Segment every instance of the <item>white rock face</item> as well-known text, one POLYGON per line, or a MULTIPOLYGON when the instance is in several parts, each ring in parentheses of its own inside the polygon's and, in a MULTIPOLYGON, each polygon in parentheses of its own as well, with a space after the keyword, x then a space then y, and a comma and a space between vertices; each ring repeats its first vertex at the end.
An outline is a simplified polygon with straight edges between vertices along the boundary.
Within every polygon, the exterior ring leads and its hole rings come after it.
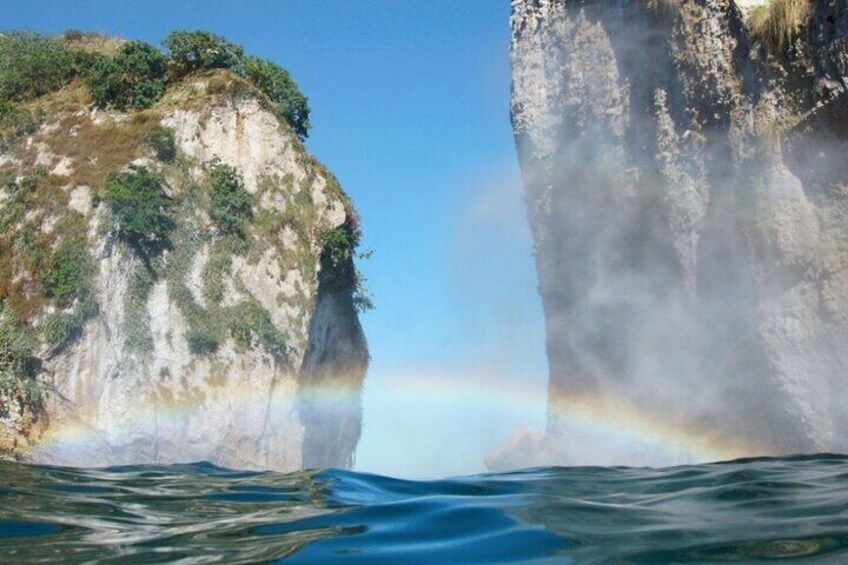
POLYGON ((86 186, 78 186, 72 190, 70 194, 69 207, 86 216, 90 213, 92 204, 92 197, 90 188, 86 186))
POLYGON ((200 162, 205 162, 217 156, 225 163, 236 167, 242 173, 247 190, 252 193, 256 192, 260 179, 265 176, 292 174, 297 183, 303 182, 307 171, 296 161, 301 151, 295 148, 297 142, 290 134, 284 133, 284 129, 275 116, 262 108, 257 100, 248 98, 222 106, 200 110, 177 110, 162 122, 164 126, 173 128, 178 146, 188 156, 200 162))
MULTIPOLYGON (((848 15, 827 2, 814 3, 799 43, 771 56, 726 1, 698 0, 664 3, 551 0, 514 0, 512 20, 512 120, 524 179, 546 324, 550 377, 550 418, 547 436, 519 435, 513 445, 535 445, 546 464, 663 464, 746 455, 848 450, 848 395, 844 371, 848 363, 848 169, 842 156, 848 147, 844 127, 848 77, 844 46, 848 33, 848 15), (643 435, 624 445, 615 442, 634 429, 643 435), (604 444, 593 439, 606 426, 614 429, 604 444), (640 450, 657 438, 665 451, 640 450), (597 419, 598 425, 585 427, 585 418, 597 419)), ((518 454, 508 446, 491 457, 492 467, 515 463, 518 454)), ((736 1, 746 11, 764 2, 736 1)))
POLYGON ((122 291, 101 294, 104 314, 89 323, 78 345, 51 362, 50 369, 61 397, 51 409, 51 427, 33 454, 35 461, 76 465, 133 464, 142 462, 209 461, 236 468, 298 470, 302 460, 303 426, 294 405, 298 388, 293 370, 279 366, 271 356, 254 352, 236 352, 229 341, 214 355, 199 359, 190 353, 183 337, 187 327, 178 308, 169 301, 165 283, 156 284, 148 303, 155 349, 149 359, 134 358, 120 347, 122 335, 122 291))
MULTIPOLYGON (((319 233, 340 226, 348 219, 345 204, 287 127, 253 98, 230 99, 222 96, 205 99, 204 103, 167 110, 159 122, 173 129, 179 151, 189 165, 188 176, 200 183, 205 162, 217 157, 238 171, 248 192, 255 195, 253 217, 280 224, 275 233, 250 236, 264 252, 234 256, 218 277, 223 289, 223 307, 253 300, 269 313, 274 329, 287 334, 289 354, 284 360, 257 347, 240 346, 229 334, 214 353, 192 354, 186 337, 191 328, 172 281, 158 278, 138 311, 128 310, 128 290, 133 273, 144 272, 138 257, 106 228, 104 206, 92 208, 92 187, 68 185, 68 207, 87 217, 90 250, 97 263, 95 296, 99 311, 65 350, 39 352, 44 367, 40 378, 47 390, 44 416, 28 430, 17 413, 0 414, 0 439, 3 445, 30 444, 23 456, 33 462, 89 466, 124 464, 205 461, 236 468, 295 470, 316 463, 304 456, 306 442, 325 444, 327 432, 306 421, 298 397, 304 389, 317 389, 327 384, 323 376, 345 377, 330 384, 351 390, 354 409, 325 410, 322 425, 351 427, 347 441, 332 437, 333 450, 319 463, 340 466, 351 461, 360 429, 359 396, 367 362, 367 349, 348 288, 324 289, 319 283, 319 233), (150 345, 141 349, 130 346, 131 316, 138 316, 150 345), (327 324, 337 328, 337 341, 357 344, 340 353, 337 344, 324 339, 327 324), (281 214, 296 214, 307 236, 297 235, 281 214), (308 380, 301 375, 307 349, 323 361, 312 361, 308 380), (322 312, 319 333, 312 329, 317 311, 322 312), (296 207, 292 204, 303 190, 308 197, 296 207), (328 301, 336 305, 329 315, 322 304, 328 301)), ((191 299, 202 308, 210 307, 205 270, 214 257, 214 241, 198 243, 190 256, 183 282, 191 299)), ((48 144, 37 146, 39 163, 52 167, 53 175, 71 175, 78 162, 52 153, 48 144)), ((131 118, 96 112, 92 125, 97 128, 131 118)), ((166 191, 175 196, 188 188, 183 178, 169 176, 166 191)), ((180 214, 192 214, 209 230, 209 219, 204 209, 180 210, 180 214)), ((180 245, 163 256, 166 265, 186 250, 180 245)), ((143 155, 131 162, 156 168, 156 161, 143 155)))

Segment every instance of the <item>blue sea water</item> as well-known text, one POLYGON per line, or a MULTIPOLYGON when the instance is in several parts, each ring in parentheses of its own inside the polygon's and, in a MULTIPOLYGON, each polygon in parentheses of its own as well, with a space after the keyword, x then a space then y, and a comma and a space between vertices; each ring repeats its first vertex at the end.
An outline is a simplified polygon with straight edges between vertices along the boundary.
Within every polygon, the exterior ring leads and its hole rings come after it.
POLYGON ((228 470, 205 464, 84 469, 55 468, 0 462, 0 560, 4 563, 357 563, 380 564, 452 563, 732 563, 780 560, 814 563, 848 563, 848 456, 819 455, 776 459, 756 459, 662 469, 638 468, 546 468, 434 481, 410 481, 337 470, 285 474, 228 470))

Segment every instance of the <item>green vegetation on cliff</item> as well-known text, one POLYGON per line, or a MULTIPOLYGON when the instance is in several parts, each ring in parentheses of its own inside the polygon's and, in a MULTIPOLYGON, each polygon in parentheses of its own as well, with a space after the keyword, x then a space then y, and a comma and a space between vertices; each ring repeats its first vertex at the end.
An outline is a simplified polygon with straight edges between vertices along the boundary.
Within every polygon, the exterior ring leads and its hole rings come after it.
POLYGON ((272 62, 254 57, 247 57, 242 61, 241 74, 246 78, 270 99, 276 106, 281 117, 290 124, 295 132, 301 140, 306 138, 310 127, 308 101, 286 70, 272 62))
POLYGON ((207 32, 175 32, 165 40, 165 53, 146 43, 71 32, 57 38, 14 32, 0 35, 0 196, 0 358, 9 360, 0 379, 0 403, 15 398, 34 407, 38 364, 76 354, 75 339, 107 324, 117 345, 146 364, 163 337, 155 309, 177 307, 175 331, 166 331, 167 347, 186 347, 194 355, 212 357, 218 350, 261 350, 278 363, 287 364, 308 338, 309 316, 320 286, 331 290, 364 296, 354 262, 359 235, 355 213, 335 177, 306 152, 302 144, 309 127, 307 101, 285 70, 271 62, 244 55, 240 46, 207 32), (253 170, 248 188, 240 170, 211 155, 188 155, 199 137, 218 135, 209 123, 243 117, 242 104, 263 109, 244 126, 272 136, 281 134, 280 155, 271 157, 276 172, 257 179, 253 170), (331 229, 342 203, 347 222, 331 229), (89 320, 100 311, 97 327, 89 320))
POLYGON ((138 41, 131 41, 122 45, 114 56, 109 56, 98 53, 91 54, 86 62, 83 74, 96 106, 103 107, 113 106, 118 109, 145 108, 152 106, 163 95, 169 60, 154 46, 138 41))
POLYGON ((23 404, 32 405, 40 400, 40 389, 32 374, 32 363, 33 345, 32 340, 24 325, 18 320, 10 310, 0 303, 0 413, 7 412, 9 408, 5 403, 11 400, 16 400, 23 404))
POLYGON ((245 79, 265 95, 273 103, 278 114, 290 125, 301 140, 305 139, 310 128, 308 100, 302 93, 287 71, 275 63, 252 56, 245 56, 242 47, 223 38, 205 31, 176 31, 166 37, 162 44, 170 51, 172 75, 179 77, 203 70, 226 69, 245 79))
POLYGON ((359 258, 367 259, 372 252, 356 253, 360 244, 361 232, 356 214, 349 210, 347 221, 341 226, 328 230, 321 234, 319 239, 321 247, 319 280, 331 291, 336 292, 351 289, 353 306, 360 312, 374 309, 373 301, 365 286, 364 278, 356 266, 354 259, 359 258))
POLYGON ((93 281, 96 270, 96 265, 87 247, 84 218, 77 211, 71 211, 56 225, 57 231, 65 234, 51 254, 49 268, 44 276, 47 289, 47 295, 53 298, 56 309, 44 319, 42 326, 44 342, 54 348, 61 348, 80 332, 86 320, 97 312, 98 308, 94 294, 93 281))
POLYGON ((154 127, 147 136, 146 140, 149 146, 153 149, 157 159, 166 163, 171 163, 176 157, 177 149, 173 130, 161 127, 154 127))
POLYGON ((53 252, 51 260, 52 268, 46 276, 49 292, 55 298, 58 305, 67 306, 87 292, 91 259, 84 242, 81 238, 71 236, 63 239, 53 252))
POLYGON ((169 295, 178 306, 188 326, 185 338, 192 354, 203 355, 216 352, 228 337, 232 337, 237 347, 245 349, 258 348, 284 362, 289 355, 288 336, 274 326, 269 312, 243 287, 235 289, 242 298, 234 303, 226 304, 225 282, 232 274, 234 257, 248 255, 254 247, 267 244, 258 237, 251 237, 248 219, 252 217, 253 197, 245 190, 243 180, 236 170, 216 158, 205 165, 206 178, 200 184, 186 180, 189 186, 180 204, 182 210, 173 237, 174 247, 165 269, 169 295), (199 296, 189 288, 188 281, 190 269, 203 247, 208 253, 202 272, 202 289, 199 296), (215 229, 203 225, 194 212, 200 202, 207 202, 209 216, 215 229))
POLYGON ((216 158, 210 164, 208 193, 210 198, 209 215, 222 234, 244 237, 248 221, 252 216, 252 203, 250 195, 245 189, 242 181, 235 169, 216 158))
POLYGON ((146 258, 152 257, 170 246, 169 234, 174 228, 170 201, 162 191, 162 177, 143 166, 130 165, 128 172, 111 172, 106 180, 106 185, 102 198, 110 207, 116 230, 119 237, 146 258))
POLYGON ((31 32, 10 32, 0 34, 0 99, 6 102, 29 100, 55 90, 63 86, 72 77, 72 55, 62 41, 31 32))
POLYGON ((58 39, 31 32, 12 31, 0 34, 0 127, 5 126, 3 122, 28 123, 29 117, 15 112, 15 103, 25 102, 57 90, 77 76, 84 81, 95 105, 102 108, 111 107, 121 110, 149 108, 160 100, 168 85, 178 83, 189 75, 223 69, 231 71, 263 95, 277 115, 288 124, 301 140, 305 139, 310 129, 308 100, 286 70, 273 62, 245 55, 241 46, 206 31, 174 31, 162 42, 168 51, 167 55, 152 45, 139 41, 120 42, 115 48, 114 40, 73 31, 58 39))
POLYGON ((174 74, 178 76, 184 76, 197 71, 213 69, 232 69, 237 67, 242 60, 244 55, 242 47, 210 32, 200 30, 191 32, 180 30, 171 33, 163 40, 163 44, 170 53, 174 74))

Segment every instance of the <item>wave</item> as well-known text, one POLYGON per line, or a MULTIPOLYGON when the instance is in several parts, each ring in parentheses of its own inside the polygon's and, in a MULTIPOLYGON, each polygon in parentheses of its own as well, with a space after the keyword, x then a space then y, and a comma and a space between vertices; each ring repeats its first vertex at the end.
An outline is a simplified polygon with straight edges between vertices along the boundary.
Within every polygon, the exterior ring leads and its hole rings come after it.
POLYGON ((84 469, 36 466, 0 461, 0 554, 5 562, 122 563, 182 562, 187 563, 250 563, 263 562, 310 563, 574 563, 739 562, 786 558, 835 563, 848 562, 848 457, 832 455, 753 459, 660 469, 617 467, 551 467, 432 481, 412 481, 339 470, 308 471, 290 474, 228 470, 205 463, 84 469))

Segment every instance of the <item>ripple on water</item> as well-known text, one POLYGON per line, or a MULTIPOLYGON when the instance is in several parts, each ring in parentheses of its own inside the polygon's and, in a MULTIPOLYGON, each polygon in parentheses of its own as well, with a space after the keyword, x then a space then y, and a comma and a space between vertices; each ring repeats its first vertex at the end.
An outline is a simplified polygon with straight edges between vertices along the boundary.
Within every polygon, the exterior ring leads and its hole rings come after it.
POLYGON ((345 563, 576 563, 737 562, 785 559, 807 562, 848 562, 848 458, 828 455, 779 459, 757 459, 666 469, 593 468, 547 468, 436 481, 410 481, 337 470, 286 474, 232 471, 211 465, 129 466, 104 469, 67 469, 0 463, 0 554, 7 563, 47 562, 82 563, 228 562, 345 563))

